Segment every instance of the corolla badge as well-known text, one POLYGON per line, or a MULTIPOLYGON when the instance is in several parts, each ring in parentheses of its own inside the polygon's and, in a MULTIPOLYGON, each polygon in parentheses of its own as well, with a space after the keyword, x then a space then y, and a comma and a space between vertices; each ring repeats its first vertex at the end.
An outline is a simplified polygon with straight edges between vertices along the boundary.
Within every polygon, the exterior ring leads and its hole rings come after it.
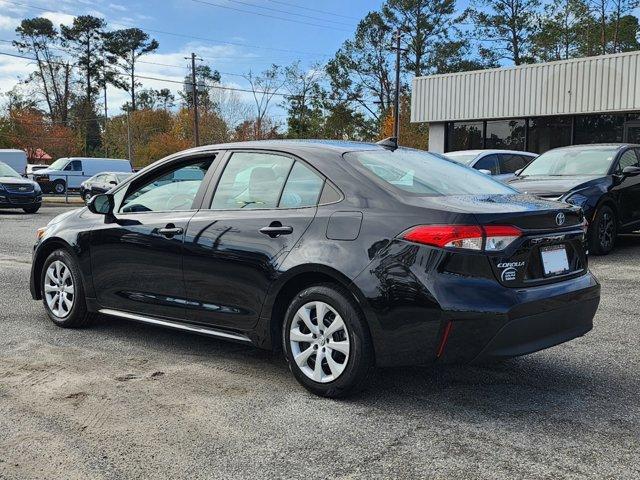
POLYGON ((501 274, 501 279, 503 282, 507 282, 516 280, 517 276, 518 267, 521 267, 525 265, 525 261, 520 261, 518 262, 506 262, 497 264, 498 268, 504 268, 501 274))
POLYGON ((555 219, 556 223, 558 226, 562 226, 565 222, 566 218, 564 213, 563 212, 559 212, 556 216, 555 219))

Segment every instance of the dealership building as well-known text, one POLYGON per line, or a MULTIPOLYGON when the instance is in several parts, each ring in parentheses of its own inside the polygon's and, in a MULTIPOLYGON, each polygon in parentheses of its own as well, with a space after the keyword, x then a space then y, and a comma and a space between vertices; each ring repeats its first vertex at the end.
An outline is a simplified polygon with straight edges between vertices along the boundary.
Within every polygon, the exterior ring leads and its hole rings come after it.
POLYGON ((514 67, 419 77, 414 78, 411 108, 411 122, 427 122, 429 126, 429 150, 439 152, 473 149, 502 149, 523 150, 540 153, 556 147, 579 144, 609 142, 627 142, 640 143, 640 52, 625 53, 514 67))

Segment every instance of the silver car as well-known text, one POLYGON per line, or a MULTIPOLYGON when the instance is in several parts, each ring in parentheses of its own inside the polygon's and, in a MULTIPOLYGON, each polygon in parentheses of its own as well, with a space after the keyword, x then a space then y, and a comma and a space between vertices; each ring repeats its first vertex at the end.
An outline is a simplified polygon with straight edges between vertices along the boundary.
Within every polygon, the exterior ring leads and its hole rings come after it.
POLYGON ((449 152, 444 155, 449 158, 459 163, 469 166, 486 174, 494 176, 497 180, 506 181, 515 177, 515 172, 523 168, 539 155, 537 154, 528 152, 507 150, 466 150, 462 151, 449 152))

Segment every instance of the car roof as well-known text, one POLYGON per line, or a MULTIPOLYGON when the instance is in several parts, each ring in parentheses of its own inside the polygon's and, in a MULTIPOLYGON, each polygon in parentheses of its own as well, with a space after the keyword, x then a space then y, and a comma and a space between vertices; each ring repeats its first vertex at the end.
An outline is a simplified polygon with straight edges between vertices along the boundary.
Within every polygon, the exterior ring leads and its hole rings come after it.
POLYGON ((355 151, 379 150, 381 151, 385 150, 383 147, 374 143, 351 141, 310 139, 306 140, 299 139, 291 140, 288 139, 284 140, 266 140, 239 142, 235 142, 220 144, 215 144, 198 147, 193 148, 181 153, 193 153, 209 151, 218 149, 222 150, 227 149, 310 149, 315 149, 327 151, 332 151, 340 154, 355 151))
POLYGON ((640 144, 626 143, 600 143, 588 144, 574 145, 562 147, 558 147, 552 150, 557 150, 582 149, 586 148, 601 149, 607 149, 614 148, 619 149, 629 147, 640 147, 640 144))
POLYGON ((538 154, 532 152, 511 150, 501 149, 478 149, 476 150, 464 150, 449 152, 445 153, 445 155, 456 154, 463 154, 467 155, 472 154, 478 155, 482 154, 505 153, 522 154, 534 156, 537 156, 538 154))

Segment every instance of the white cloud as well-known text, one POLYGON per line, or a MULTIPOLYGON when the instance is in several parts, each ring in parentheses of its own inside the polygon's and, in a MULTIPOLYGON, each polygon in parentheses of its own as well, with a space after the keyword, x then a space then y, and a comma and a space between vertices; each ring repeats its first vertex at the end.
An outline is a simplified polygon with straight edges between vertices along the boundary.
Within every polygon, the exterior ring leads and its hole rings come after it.
POLYGON ((20 23, 20 19, 5 15, 0 14, 0 31, 6 30, 9 31, 13 31, 20 23))
POLYGON ((119 4, 114 3, 110 3, 108 6, 108 8, 122 12, 128 11, 128 9, 126 6, 119 4))
POLYGON ((50 20, 54 25, 57 28, 62 24, 69 26, 73 23, 74 16, 68 14, 57 12, 44 12, 41 16, 50 20))

